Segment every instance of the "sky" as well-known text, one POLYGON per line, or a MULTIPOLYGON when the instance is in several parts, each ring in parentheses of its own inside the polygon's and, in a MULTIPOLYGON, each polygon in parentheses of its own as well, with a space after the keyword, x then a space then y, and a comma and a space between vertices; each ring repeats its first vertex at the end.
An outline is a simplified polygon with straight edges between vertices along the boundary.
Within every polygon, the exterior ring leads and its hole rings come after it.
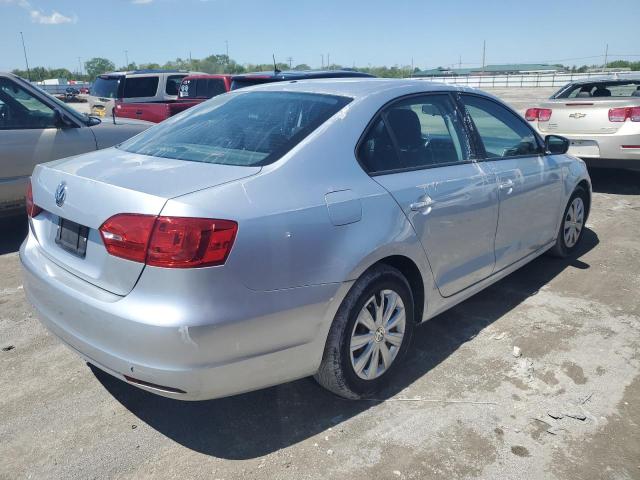
POLYGON ((201 58, 214 53, 225 53, 228 44, 229 56, 239 63, 269 63, 273 53, 278 61, 319 67, 329 56, 332 63, 348 66, 411 65, 424 69, 442 66, 476 67, 481 65, 483 39, 486 43, 486 64, 547 62, 574 65, 602 63, 607 43, 610 57, 640 60, 639 30, 640 0, 537 0, 533 2, 518 0, 500 2, 488 0, 326 0, 320 1, 236 0, 0 0, 0 72, 25 67, 20 35, 23 31, 30 66, 64 67, 77 72, 79 62, 97 56, 109 58, 118 66, 124 65, 126 58, 135 63, 160 63, 180 57, 201 58))

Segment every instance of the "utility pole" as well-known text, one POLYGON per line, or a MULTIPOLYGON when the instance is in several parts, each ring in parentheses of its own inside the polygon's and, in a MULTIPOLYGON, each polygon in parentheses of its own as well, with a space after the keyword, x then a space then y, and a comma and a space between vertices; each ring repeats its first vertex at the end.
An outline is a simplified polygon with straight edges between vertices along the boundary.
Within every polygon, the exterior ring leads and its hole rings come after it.
POLYGON ((227 59, 229 58, 229 48, 228 44, 229 45, 227 40, 225 40, 225 45, 226 51, 225 49, 226 53, 227 59))
POLYGON ((324 54, 321 54, 321 69, 324 69, 324 54))
POLYGON ((482 63, 482 73, 484 74, 485 67, 485 63, 486 45, 486 40, 483 40, 483 44, 482 63))
POLYGON ((25 60, 27 70, 28 80, 31 81, 30 75, 30 71, 28 62, 25 44, 22 30, 20 33, 21 36, 23 49, 25 60))
POLYGON ((126 69, 128 70, 129 66, 128 54, 128 50, 124 50, 125 56, 126 65, 125 68, 126 69))
POLYGON ((461 55, 459 55, 458 69, 461 69, 461 62, 462 64, 461 59, 461 55))
POLYGON ((81 57, 78 56, 77 58, 78 60, 78 65, 79 69, 78 71, 79 75, 82 75, 83 73, 82 68, 81 57))
POLYGON ((606 44, 604 59, 603 72, 606 71, 607 66, 608 52, 608 44, 606 44))
POLYGON ((292 67, 292 63, 293 59, 290 55, 288 58, 287 56, 287 61, 289 62, 289 66, 290 70, 292 67))
POLYGON ((411 57, 411 71, 410 76, 412 79, 414 72, 414 59, 415 58, 411 57))
POLYGON ((327 69, 330 70, 330 55, 331 54, 327 53, 327 69))

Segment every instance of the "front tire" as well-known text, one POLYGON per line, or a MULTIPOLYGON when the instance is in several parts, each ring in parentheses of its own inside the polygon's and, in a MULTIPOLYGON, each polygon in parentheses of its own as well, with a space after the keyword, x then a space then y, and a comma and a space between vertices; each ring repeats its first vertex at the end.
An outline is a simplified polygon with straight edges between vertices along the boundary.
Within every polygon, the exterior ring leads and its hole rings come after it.
POLYGON ((372 395, 384 387, 399 365, 409 346, 415 323, 413 297, 408 281, 396 268, 381 264, 370 269, 355 283, 340 306, 330 330, 319 370, 314 377, 323 387, 344 398, 357 399, 372 395))
POLYGON ((566 258, 576 251, 583 236, 587 215, 588 195, 584 188, 578 186, 574 191, 568 202, 563 215, 558 234, 556 243, 550 251, 552 255, 561 258, 566 258))

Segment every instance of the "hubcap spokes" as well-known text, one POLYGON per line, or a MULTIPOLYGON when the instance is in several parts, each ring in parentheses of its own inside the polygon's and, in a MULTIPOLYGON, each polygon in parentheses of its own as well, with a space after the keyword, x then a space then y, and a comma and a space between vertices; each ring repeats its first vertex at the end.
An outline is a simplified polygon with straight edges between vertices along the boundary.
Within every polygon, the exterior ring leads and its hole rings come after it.
POLYGON ((563 232, 565 244, 568 248, 572 248, 577 242, 584 224, 584 202, 579 196, 573 200, 568 209, 563 226, 563 232))
POLYGON ((399 295, 391 290, 382 290, 369 298, 359 313, 351 335, 350 350, 351 362, 355 372, 362 379, 371 380, 381 376, 390 366, 396 357, 403 342, 406 318, 404 305, 399 295))

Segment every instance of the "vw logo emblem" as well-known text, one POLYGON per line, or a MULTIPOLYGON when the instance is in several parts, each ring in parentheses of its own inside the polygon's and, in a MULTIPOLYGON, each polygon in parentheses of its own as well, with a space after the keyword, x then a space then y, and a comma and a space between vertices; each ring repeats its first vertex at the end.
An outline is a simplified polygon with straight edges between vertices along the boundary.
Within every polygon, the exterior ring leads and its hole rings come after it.
POLYGON ((55 198, 56 204, 58 207, 62 207, 65 201, 66 197, 66 182, 62 181, 57 187, 55 193, 55 198))

